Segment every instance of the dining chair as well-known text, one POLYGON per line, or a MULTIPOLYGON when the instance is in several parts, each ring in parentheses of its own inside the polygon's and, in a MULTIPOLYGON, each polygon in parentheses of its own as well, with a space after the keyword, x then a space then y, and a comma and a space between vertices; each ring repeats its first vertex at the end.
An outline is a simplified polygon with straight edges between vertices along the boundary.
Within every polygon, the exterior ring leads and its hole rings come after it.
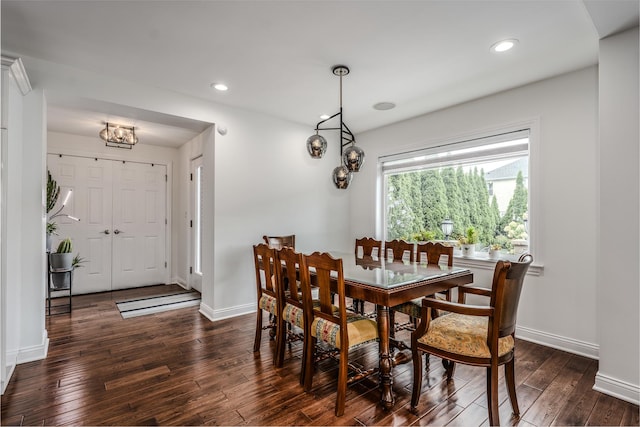
MULTIPOLYGON (((363 238, 357 239, 355 241, 355 256, 357 260, 359 257, 359 252, 360 247, 362 250, 362 257, 372 257, 375 249, 376 251, 375 253, 378 258, 382 258, 382 241, 367 237, 363 238)), ((364 314, 364 300, 353 299, 353 307, 355 312, 362 314, 364 314)))
POLYGON ((295 249, 295 234, 291 235, 281 236, 270 236, 264 235, 263 238, 266 244, 275 249, 280 249, 285 246, 295 249))
POLYGON ((407 242, 403 240, 396 239, 391 241, 386 241, 384 247, 384 254, 387 259, 388 251, 391 250, 393 261, 401 261, 405 258, 405 253, 408 252, 409 256, 408 258, 410 262, 414 262, 415 258, 414 248, 415 244, 407 242))
POLYGON ((342 259, 334 259, 330 254, 316 252, 310 255, 303 255, 303 265, 301 271, 301 281, 304 309, 305 341, 305 368, 304 391, 311 391, 313 382, 315 353, 318 340, 339 353, 339 366, 335 415, 341 417, 344 413, 347 384, 371 372, 365 372, 357 367, 349 364, 349 350, 357 346, 371 342, 376 342, 378 338, 378 329, 375 321, 352 312, 347 312, 345 302, 345 286, 342 259), (319 288, 318 302, 314 308, 312 301, 310 285, 313 281, 319 288), (338 300, 338 310, 334 311, 331 291, 336 293, 338 300), (357 372, 357 376, 348 379, 348 373, 349 367, 357 372))
MULTIPOLYGON (((427 264, 438 265, 443 255, 447 257, 447 263, 448 267, 453 267, 453 254, 454 250, 453 246, 445 245, 440 242, 428 242, 417 245, 416 255, 419 262, 426 262, 427 264), (426 255, 423 258, 422 254, 426 255)), ((389 312, 391 325, 394 325, 394 312, 399 312, 410 316, 410 322, 402 326, 400 329, 415 329, 415 320, 420 318, 421 310, 422 298, 418 298, 392 307, 391 306, 389 312), (412 323, 414 327, 411 327, 412 323)), ((450 301, 450 293, 448 290, 443 292, 447 301, 450 301)))
MULTIPOLYGON (((283 367, 285 348, 287 343, 300 338, 292 332, 291 328, 287 328, 287 324, 298 328, 304 331, 304 309, 302 299, 301 284, 297 276, 302 264, 302 254, 295 251, 292 247, 284 247, 276 252, 276 260, 275 267, 277 280, 276 285, 276 292, 278 300, 281 301, 279 314, 281 315, 276 316, 277 327, 275 363, 277 367, 283 367)), ((300 377, 300 384, 303 384, 304 376, 304 358, 303 356, 300 377)))
POLYGON ((505 378, 511 405, 515 415, 520 416, 515 387, 515 332, 518 306, 525 275, 533 259, 530 254, 524 254, 515 262, 501 260, 496 263, 491 289, 473 286, 462 286, 458 288, 458 303, 427 298, 422 299, 421 321, 417 330, 412 333, 411 342, 413 356, 414 376, 411 404, 411 409, 415 412, 420 398, 423 372, 421 353, 429 353, 449 361, 446 365, 447 382, 452 379, 456 363, 485 367, 487 371, 487 400, 490 425, 499 425, 498 400, 498 366, 505 365, 505 378), (482 295, 490 299, 488 306, 470 305, 465 304, 466 294, 482 295), (431 309, 446 309, 450 314, 431 319, 431 309))
POLYGON ((270 329, 270 335, 272 338, 278 335, 277 324, 276 320, 278 311, 278 303, 276 291, 276 283, 278 279, 275 275, 276 255, 274 249, 265 244, 259 244, 253 246, 258 307, 256 321, 256 327, 253 351, 257 353, 260 349, 262 330, 270 329), (263 311, 269 312, 269 325, 263 327, 263 311))
POLYGON ((375 256, 382 257, 382 241, 378 240, 368 237, 357 239, 355 241, 355 255, 357 259, 358 255, 359 248, 362 248, 362 256, 374 256, 374 250, 377 250, 375 256))

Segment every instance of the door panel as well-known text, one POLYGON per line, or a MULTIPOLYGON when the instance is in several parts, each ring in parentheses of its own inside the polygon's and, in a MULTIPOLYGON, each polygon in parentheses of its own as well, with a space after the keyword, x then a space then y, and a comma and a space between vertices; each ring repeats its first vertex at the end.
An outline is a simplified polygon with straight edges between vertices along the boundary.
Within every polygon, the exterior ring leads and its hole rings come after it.
POLYGON ((88 261, 74 271, 73 293, 78 294, 111 290, 111 234, 105 234, 105 230, 111 230, 112 226, 111 202, 112 196, 112 161, 69 156, 49 155, 48 156, 48 169, 61 188, 58 204, 51 214, 60 207, 69 188, 74 190, 62 213, 80 218, 79 223, 63 216, 54 219, 58 226, 58 236, 54 236, 52 250, 56 249, 58 241, 66 237, 72 238, 73 254, 79 254, 88 261))
POLYGON ((162 283, 167 283, 167 269, 165 265, 165 220, 166 166, 125 162, 114 162, 113 209, 113 268, 112 289, 118 289, 162 283))

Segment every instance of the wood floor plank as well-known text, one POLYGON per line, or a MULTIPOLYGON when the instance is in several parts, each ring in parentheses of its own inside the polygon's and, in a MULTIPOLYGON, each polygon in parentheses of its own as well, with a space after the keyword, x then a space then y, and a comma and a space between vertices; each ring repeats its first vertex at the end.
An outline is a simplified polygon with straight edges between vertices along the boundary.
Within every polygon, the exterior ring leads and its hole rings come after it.
MULTIPOLYGON (((212 322, 200 315, 196 307, 122 320, 114 301, 182 290, 176 285, 134 289, 73 297, 73 313, 46 317, 46 325, 50 343, 47 359, 18 365, 2 398, 1 425, 349 425, 356 426, 369 425, 487 425, 485 369, 458 365, 452 382, 446 382, 440 359, 432 356, 423 376, 423 388, 416 414, 410 408, 413 373, 412 363, 394 368, 395 407, 389 412, 379 406, 380 394, 374 381, 367 379, 348 387, 345 416, 335 418, 337 363, 331 359, 318 364, 312 391, 305 393, 299 383, 302 350, 301 343, 294 343, 286 349, 283 368, 273 367, 274 342, 264 331, 259 354, 252 352, 255 320, 254 314, 212 322)), ((591 390, 597 368, 595 361, 517 339, 516 346, 516 385, 522 418, 511 418, 511 409, 500 372, 500 415, 503 425, 542 426, 552 423, 574 425, 638 425, 638 407, 591 390)), ((350 354, 350 359, 367 367, 377 365, 378 349, 374 345, 360 347, 350 354)), ((408 342, 408 332, 400 331, 397 337, 408 342)))

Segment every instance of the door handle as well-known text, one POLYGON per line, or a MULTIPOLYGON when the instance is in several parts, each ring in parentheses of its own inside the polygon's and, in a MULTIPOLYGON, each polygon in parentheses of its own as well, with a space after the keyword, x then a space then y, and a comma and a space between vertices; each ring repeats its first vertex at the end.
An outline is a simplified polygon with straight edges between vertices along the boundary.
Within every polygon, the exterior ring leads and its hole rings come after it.
POLYGON ((109 229, 106 229, 102 232, 106 235, 109 235, 110 234, 110 230, 109 229))
POLYGON ((114 234, 119 234, 122 232, 120 230, 116 229, 114 230, 114 234))

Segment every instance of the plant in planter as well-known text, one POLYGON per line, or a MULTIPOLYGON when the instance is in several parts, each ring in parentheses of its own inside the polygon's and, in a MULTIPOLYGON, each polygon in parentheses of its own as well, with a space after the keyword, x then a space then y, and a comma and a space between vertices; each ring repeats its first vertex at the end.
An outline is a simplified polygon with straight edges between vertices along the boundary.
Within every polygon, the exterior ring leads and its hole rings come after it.
MULTIPOLYGON (((52 211, 56 204, 59 196, 60 190, 60 186, 58 186, 56 181, 52 177, 48 170, 47 187, 47 194, 46 211, 47 215, 52 211)), ((46 247, 47 251, 51 251, 52 240, 52 236, 57 234, 56 232, 57 228, 57 224, 49 219, 46 226, 46 247)))
POLYGON ((495 243, 489 246, 489 258, 494 259, 496 259, 502 249, 502 247, 500 244, 496 243, 495 243))
POLYGON ((474 227, 471 226, 466 229, 464 236, 460 237, 459 241, 461 246, 462 252, 462 256, 467 257, 475 255, 475 246, 478 242, 478 237, 474 227))
POLYGON ((74 257, 72 253, 72 243, 70 239, 66 238, 59 243, 56 252, 50 254, 50 262, 53 287, 56 288, 68 288, 70 283, 69 273, 65 272, 56 272, 56 270, 61 271, 72 270, 74 257))

